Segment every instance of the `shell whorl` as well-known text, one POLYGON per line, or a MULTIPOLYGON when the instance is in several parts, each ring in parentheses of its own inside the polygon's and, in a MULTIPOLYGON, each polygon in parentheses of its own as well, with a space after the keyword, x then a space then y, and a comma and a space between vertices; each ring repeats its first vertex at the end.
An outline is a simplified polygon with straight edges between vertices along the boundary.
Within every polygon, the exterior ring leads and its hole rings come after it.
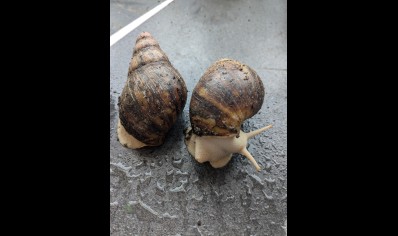
POLYGON ((147 32, 142 32, 137 38, 129 68, 129 74, 138 68, 148 64, 154 63, 165 62, 170 63, 167 56, 161 49, 158 42, 152 37, 152 35, 147 32))
POLYGON ((244 121, 257 113, 260 109, 263 103, 265 93, 263 84, 260 78, 255 71, 248 66, 231 59, 222 59, 211 65, 200 79, 197 85, 195 86, 190 104, 190 119, 193 131, 196 135, 203 136, 227 136, 233 134, 239 135, 241 125, 244 121))
POLYGON ((180 74, 171 64, 165 53, 161 50, 157 41, 148 32, 143 32, 138 36, 129 68, 127 81, 119 99, 119 118, 126 131, 140 141, 148 145, 153 146, 161 145, 164 141, 166 133, 169 131, 177 119, 177 117, 182 111, 187 99, 187 89, 184 81, 180 74))

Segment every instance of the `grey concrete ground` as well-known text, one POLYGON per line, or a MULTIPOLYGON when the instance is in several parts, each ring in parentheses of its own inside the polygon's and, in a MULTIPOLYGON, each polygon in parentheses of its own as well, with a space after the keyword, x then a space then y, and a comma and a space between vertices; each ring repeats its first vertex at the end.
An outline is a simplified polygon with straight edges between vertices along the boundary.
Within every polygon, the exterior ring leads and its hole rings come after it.
POLYGON ((129 23, 147 12, 162 2, 163 1, 157 0, 110 0, 110 35, 111 35, 129 23))
MULTIPOLYGON (((176 0, 110 48, 110 161, 111 165, 110 174, 110 235, 286 235, 287 228, 287 81, 286 0, 176 0), (275 127, 249 141, 248 149, 264 169, 257 173, 248 160, 240 155, 234 154, 232 161, 223 169, 213 169, 207 164, 199 164, 195 162, 186 149, 183 138, 183 129, 189 125, 189 103, 193 88, 206 69, 215 61, 225 57, 233 58, 252 67, 260 76, 265 86, 266 92, 264 103, 259 113, 244 122, 243 130, 248 131, 270 124, 275 127), (143 150, 132 150, 122 147, 117 140, 116 129, 118 115, 117 110, 117 100, 127 79, 127 71, 136 38, 141 31, 148 31, 156 38, 172 63, 185 80, 188 90, 188 100, 182 115, 168 135, 165 143, 160 147, 143 150)), ((126 0, 118 2, 111 1, 111 34, 138 16, 156 5, 157 1, 138 1, 126 0)))

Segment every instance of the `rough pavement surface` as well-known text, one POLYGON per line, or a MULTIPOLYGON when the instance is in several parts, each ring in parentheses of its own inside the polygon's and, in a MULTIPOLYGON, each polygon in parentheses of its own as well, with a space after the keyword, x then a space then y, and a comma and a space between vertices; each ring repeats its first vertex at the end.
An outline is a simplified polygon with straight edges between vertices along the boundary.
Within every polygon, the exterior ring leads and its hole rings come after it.
MULTIPOLYGON (((287 231, 287 51, 286 0, 206 0, 202 1, 186 0, 176 0, 110 48, 110 182, 110 235, 286 235, 287 231), (214 169, 208 164, 198 164, 189 154, 184 143, 183 129, 189 125, 189 103, 193 88, 208 67, 217 60, 225 57, 231 58, 248 65, 255 70, 262 79, 266 91, 264 103, 259 113, 244 122, 243 130, 247 132, 271 124, 273 128, 250 140, 248 149, 263 168, 262 172, 257 172, 246 158, 238 154, 234 154, 231 162, 223 169, 214 169), (124 148, 117 140, 116 130, 118 117, 117 100, 127 79, 127 71, 136 38, 141 31, 148 31, 155 37, 175 68, 179 71, 186 83, 188 90, 188 99, 182 115, 168 135, 164 144, 159 147, 142 150, 132 150, 124 148)), ((111 1, 111 34, 140 15, 157 5, 160 1, 149 1, 144 5, 140 5, 143 1, 111 1), (119 6, 116 12, 126 17, 121 20, 116 16, 112 17, 112 4, 119 6), (134 9, 145 9, 137 15, 130 16, 134 9)))

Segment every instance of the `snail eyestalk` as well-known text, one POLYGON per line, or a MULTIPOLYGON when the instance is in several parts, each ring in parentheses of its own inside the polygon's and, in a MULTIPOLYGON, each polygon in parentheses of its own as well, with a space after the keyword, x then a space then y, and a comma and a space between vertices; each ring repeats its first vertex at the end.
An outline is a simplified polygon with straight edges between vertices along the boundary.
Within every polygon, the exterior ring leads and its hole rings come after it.
POLYGON ((252 131, 248 133, 247 132, 248 139, 249 139, 263 132, 264 131, 268 130, 268 129, 272 128, 272 125, 267 125, 269 126, 266 126, 262 128, 252 131))
POLYGON ((253 164, 257 171, 260 171, 261 169, 259 165, 258 165, 256 161, 250 153, 246 148, 245 148, 241 150, 240 154, 241 154, 248 158, 251 163, 253 164))
POLYGON ((249 161, 253 164, 257 171, 260 171, 261 169, 252 155, 248 151, 246 148, 248 140, 249 139, 267 130, 273 126, 269 125, 260 129, 247 133, 240 131, 239 139, 235 137, 237 136, 233 134, 228 136, 199 136, 191 132, 193 130, 189 128, 186 132, 185 142, 189 152, 199 163, 209 161, 212 167, 216 168, 220 168, 225 166, 231 159, 233 153, 239 153, 247 157, 249 161))

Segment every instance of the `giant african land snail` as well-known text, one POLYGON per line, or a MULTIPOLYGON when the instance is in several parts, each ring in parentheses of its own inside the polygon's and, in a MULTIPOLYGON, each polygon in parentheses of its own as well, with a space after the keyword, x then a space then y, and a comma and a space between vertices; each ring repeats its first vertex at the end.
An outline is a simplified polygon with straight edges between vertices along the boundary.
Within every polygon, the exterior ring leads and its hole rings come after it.
POLYGON ((243 122, 257 113, 260 109, 263 103, 265 93, 263 84, 260 78, 255 71, 248 66, 234 60, 228 59, 222 59, 211 65, 201 78, 198 83, 194 88, 190 104, 189 113, 192 129, 190 126, 185 132, 185 142, 189 152, 198 162, 202 163, 208 161, 215 168, 219 168, 225 166, 230 160, 233 153, 239 153, 247 157, 259 172, 260 168, 256 161, 246 148, 247 140, 260 133, 272 127, 271 125, 262 128, 248 133, 241 131, 240 128, 243 122))
POLYGON ((171 64, 165 53, 161 50, 157 41, 147 32, 143 32, 138 36, 129 68, 127 81, 119 98, 118 104, 119 108, 118 138, 120 143, 126 147, 134 149, 146 146, 158 146, 163 144, 166 135, 176 121, 178 116, 182 111, 185 105, 187 97, 187 89, 184 81, 180 74, 171 64))

